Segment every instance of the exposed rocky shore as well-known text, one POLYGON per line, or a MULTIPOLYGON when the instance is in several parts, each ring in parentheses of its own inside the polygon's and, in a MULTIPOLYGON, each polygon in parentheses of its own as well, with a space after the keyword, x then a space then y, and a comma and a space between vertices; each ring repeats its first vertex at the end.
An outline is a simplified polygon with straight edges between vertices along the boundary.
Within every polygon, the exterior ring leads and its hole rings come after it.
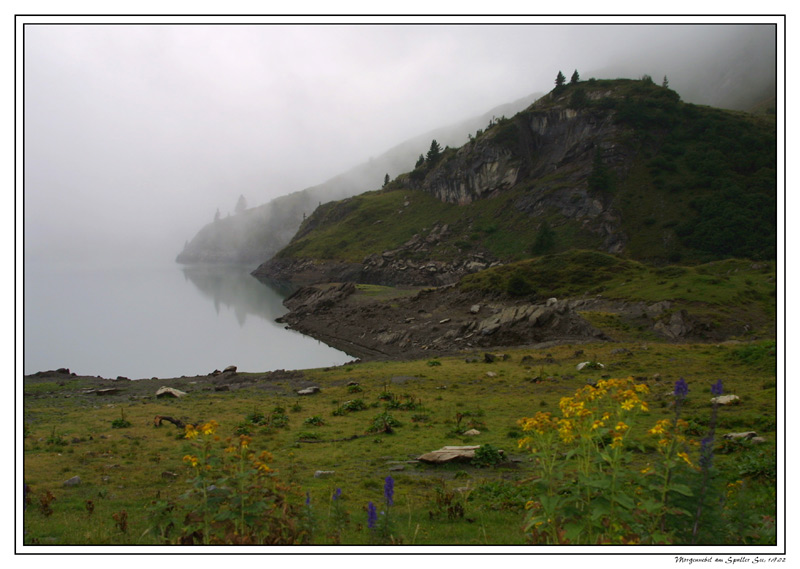
POLYGON ((683 311, 672 311, 670 302, 649 304, 614 301, 598 298, 515 300, 506 297, 488 298, 480 294, 464 292, 455 286, 419 290, 415 293, 388 299, 372 299, 359 293, 353 282, 302 287, 284 302, 291 311, 278 320, 290 327, 320 340, 355 357, 366 359, 412 359, 455 354, 466 351, 516 346, 545 346, 564 343, 579 343, 615 340, 583 318, 582 312, 613 313, 665 340, 709 340, 707 327, 683 311))

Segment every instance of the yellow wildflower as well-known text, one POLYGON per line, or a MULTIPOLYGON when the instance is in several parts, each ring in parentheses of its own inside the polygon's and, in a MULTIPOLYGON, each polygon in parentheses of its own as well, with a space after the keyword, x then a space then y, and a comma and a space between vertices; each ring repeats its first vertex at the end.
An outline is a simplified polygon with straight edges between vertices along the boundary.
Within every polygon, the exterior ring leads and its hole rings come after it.
POLYGON ((647 474, 651 472, 652 471, 652 467, 648 465, 648 466, 640 470, 640 473, 643 474, 647 474))
POLYGON ((194 425, 189 424, 185 426, 185 438, 190 440, 196 438, 199 434, 199 432, 195 429, 194 425))
POLYGON ((623 432, 628 430, 628 425, 621 421, 619 421, 615 427, 615 430, 619 431, 623 431, 623 432))
POLYGON ((631 410, 635 407, 636 403, 637 402, 633 399, 627 399, 621 404, 621 408, 626 411, 630 411, 631 410))
POLYGON ((190 463, 192 467, 196 467, 198 463, 198 459, 196 456, 190 455, 186 455, 182 458, 184 462, 188 462, 190 463))
POLYGON ((680 452, 676 454, 678 455, 677 456, 681 458, 690 466, 694 466, 686 452, 680 452))
POLYGON ((240 435, 239 439, 239 446, 242 448, 248 448, 249 444, 252 440, 253 439, 249 436, 245 435, 240 435))
POLYGON ((214 433, 216 429, 219 425, 216 421, 213 420, 206 423, 201 426, 201 430, 203 435, 210 435, 214 433))

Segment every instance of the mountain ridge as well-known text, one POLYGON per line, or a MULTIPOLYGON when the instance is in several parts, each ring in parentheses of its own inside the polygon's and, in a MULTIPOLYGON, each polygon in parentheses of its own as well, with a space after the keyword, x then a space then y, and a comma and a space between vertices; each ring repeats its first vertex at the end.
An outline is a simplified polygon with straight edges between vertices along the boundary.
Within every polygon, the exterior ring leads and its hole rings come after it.
POLYGON ((448 148, 392 181, 383 189, 324 205, 308 218, 288 246, 253 272, 260 278, 291 281, 295 272, 311 278, 310 267, 319 271, 318 279, 343 280, 387 285, 450 284, 464 275, 464 258, 481 258, 468 269, 481 270, 494 263, 521 260, 539 254, 575 249, 593 249, 658 263, 681 262, 698 263, 726 257, 773 258, 776 235, 776 153, 774 120, 682 102, 675 92, 646 78, 639 80, 595 80, 559 87, 512 118, 500 118, 460 148, 448 148), (349 264, 340 276, 328 269, 335 263, 349 264))

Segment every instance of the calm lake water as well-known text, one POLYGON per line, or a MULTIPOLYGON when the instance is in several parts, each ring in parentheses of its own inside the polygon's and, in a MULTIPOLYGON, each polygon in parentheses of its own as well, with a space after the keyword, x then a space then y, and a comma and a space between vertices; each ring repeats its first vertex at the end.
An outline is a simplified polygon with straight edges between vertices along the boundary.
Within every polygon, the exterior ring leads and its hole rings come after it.
POLYGON ((183 267, 177 265, 89 268, 25 265, 24 293, 24 374, 65 367, 79 374, 114 378, 121 375, 132 379, 204 374, 235 364, 240 371, 258 372, 279 369, 298 369, 341 365, 353 358, 314 339, 286 329, 274 320, 286 312, 281 294, 259 282, 249 274, 251 267, 211 266, 183 267))

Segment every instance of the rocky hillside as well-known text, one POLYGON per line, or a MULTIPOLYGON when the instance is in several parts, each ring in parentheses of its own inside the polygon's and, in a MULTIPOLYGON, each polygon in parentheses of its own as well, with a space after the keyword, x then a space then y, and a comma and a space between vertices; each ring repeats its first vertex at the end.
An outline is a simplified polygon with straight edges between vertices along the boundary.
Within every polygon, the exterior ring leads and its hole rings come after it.
POLYGON ((253 273, 260 278, 304 282, 351 281, 380 284, 446 284, 489 266, 572 249, 593 249, 655 263, 696 263, 734 256, 755 259, 774 258, 776 238, 776 146, 774 118, 684 104, 676 92, 647 80, 592 80, 558 88, 512 118, 497 119, 458 149, 431 147, 426 159, 381 190, 325 205, 306 220, 288 247, 253 273))
POLYGON ((512 115, 528 106, 542 94, 538 93, 495 108, 483 114, 452 125, 441 127, 401 143, 380 155, 321 184, 273 200, 260 206, 251 208, 242 213, 221 219, 205 226, 188 242, 175 260, 179 263, 260 263, 271 258, 291 241, 304 219, 321 204, 360 194, 380 187, 388 173, 392 178, 410 169, 419 154, 419 149, 434 138, 445 144, 458 145, 467 139, 468 134, 486 125, 496 116, 512 115))

